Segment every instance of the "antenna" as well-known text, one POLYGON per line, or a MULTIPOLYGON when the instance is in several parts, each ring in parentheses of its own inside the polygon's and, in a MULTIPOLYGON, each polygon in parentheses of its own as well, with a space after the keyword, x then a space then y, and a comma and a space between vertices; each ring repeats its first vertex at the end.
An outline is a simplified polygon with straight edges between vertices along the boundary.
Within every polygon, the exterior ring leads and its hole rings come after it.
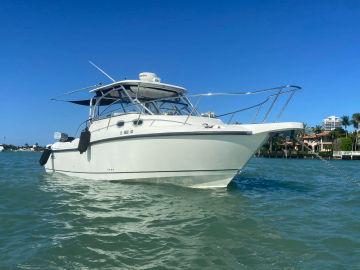
POLYGON ((86 90, 101 86, 103 84, 101 83, 98 84, 86 87, 71 91, 64 93, 54 97, 55 98, 51 98, 51 100, 56 100, 56 98, 67 95, 71 95, 71 94, 86 90))
POLYGON ((99 67, 93 63, 93 62, 89 60, 88 62, 97 69, 103 74, 111 80, 111 81, 116 82, 115 80, 104 71, 99 67))

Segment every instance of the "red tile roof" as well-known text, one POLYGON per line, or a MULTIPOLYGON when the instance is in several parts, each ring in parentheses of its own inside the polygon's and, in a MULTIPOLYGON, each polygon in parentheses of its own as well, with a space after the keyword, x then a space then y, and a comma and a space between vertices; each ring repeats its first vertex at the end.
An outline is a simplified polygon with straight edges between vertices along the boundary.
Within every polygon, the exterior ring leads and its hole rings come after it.
POLYGON ((305 134, 303 137, 303 139, 314 139, 324 137, 328 137, 330 135, 330 131, 323 131, 323 132, 316 134, 305 134))

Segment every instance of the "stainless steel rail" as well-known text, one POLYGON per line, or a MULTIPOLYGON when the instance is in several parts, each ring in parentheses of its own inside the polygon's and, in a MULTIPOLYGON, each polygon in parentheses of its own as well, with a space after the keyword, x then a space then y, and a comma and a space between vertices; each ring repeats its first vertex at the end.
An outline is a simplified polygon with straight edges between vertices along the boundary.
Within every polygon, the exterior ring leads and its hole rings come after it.
MULTIPOLYGON (((96 103, 94 105, 90 104, 91 109, 90 110, 89 120, 83 123, 90 123, 93 121, 99 120, 104 118, 104 114, 112 105, 121 103, 121 108, 125 114, 130 113, 125 110, 132 107, 135 108, 135 112, 139 113, 138 120, 144 113, 154 115, 154 113, 147 107, 148 103, 154 103, 161 101, 166 101, 177 100, 183 98, 186 102, 187 110, 188 112, 187 117, 183 123, 185 125, 193 114, 200 116, 199 110, 200 102, 203 98, 208 97, 231 96, 247 96, 264 94, 269 93, 262 101, 254 105, 239 109, 229 112, 213 116, 216 118, 221 118, 226 116, 230 116, 228 123, 231 123, 234 118, 238 113, 253 109, 257 109, 251 123, 256 123, 256 120, 261 114, 262 109, 266 107, 266 104, 270 104, 266 111, 264 113, 260 122, 264 123, 268 120, 273 111, 275 106, 279 101, 279 97, 287 95, 288 96, 277 115, 276 119, 280 118, 293 97, 297 91, 301 90, 301 87, 292 85, 287 85, 255 91, 233 92, 213 92, 189 95, 179 95, 172 97, 168 97, 150 100, 151 101, 141 101, 141 97, 136 96, 134 99, 121 84, 120 87, 115 88, 105 93, 99 98, 96 99, 96 103), (122 103, 123 97, 118 98, 110 97, 108 96, 115 91, 123 91, 126 96, 129 100, 129 104, 122 103), (102 99, 109 99, 113 100, 100 114, 99 110, 102 99), (190 100, 192 98, 198 98, 193 106, 190 100)), ((120 108, 106 112, 111 115, 115 112, 120 110, 120 108)), ((157 108, 161 114, 160 108, 157 108)))

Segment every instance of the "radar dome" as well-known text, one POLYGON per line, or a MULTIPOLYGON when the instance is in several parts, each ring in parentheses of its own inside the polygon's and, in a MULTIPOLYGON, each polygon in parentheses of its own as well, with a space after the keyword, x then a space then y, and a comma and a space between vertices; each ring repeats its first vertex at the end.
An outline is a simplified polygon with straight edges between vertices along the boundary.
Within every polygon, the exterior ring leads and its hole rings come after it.
POLYGON ((142 81, 151 82, 155 82, 160 83, 161 79, 154 73, 148 72, 143 72, 139 74, 139 79, 142 81))

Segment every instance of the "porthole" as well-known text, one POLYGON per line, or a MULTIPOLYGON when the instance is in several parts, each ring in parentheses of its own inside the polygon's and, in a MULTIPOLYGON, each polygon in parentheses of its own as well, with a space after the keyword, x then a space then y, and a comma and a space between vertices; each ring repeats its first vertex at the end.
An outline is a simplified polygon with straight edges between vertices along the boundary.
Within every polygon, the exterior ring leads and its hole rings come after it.
POLYGON ((118 121, 116 125, 119 127, 123 127, 124 125, 124 121, 118 121))
POLYGON ((137 119, 133 121, 133 124, 138 126, 143 124, 143 120, 141 119, 137 119))

